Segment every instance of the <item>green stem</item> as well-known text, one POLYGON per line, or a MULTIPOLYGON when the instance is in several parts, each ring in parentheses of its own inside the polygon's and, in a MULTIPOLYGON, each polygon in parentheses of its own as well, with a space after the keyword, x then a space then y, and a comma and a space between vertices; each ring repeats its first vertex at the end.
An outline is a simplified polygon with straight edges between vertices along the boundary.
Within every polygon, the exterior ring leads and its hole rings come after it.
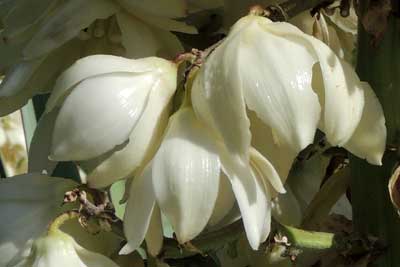
MULTIPOLYGON (((350 163, 352 174, 351 188, 354 226, 355 230, 363 233, 375 235, 388 246, 386 253, 380 257, 376 263, 380 267, 395 267, 400 266, 400 258, 397 253, 400 249, 400 221, 390 201, 388 191, 388 180, 398 159, 397 154, 388 151, 383 158, 383 166, 373 166, 360 159, 352 158, 350 163)), ((387 140, 389 145, 399 146, 400 118, 400 111, 398 101, 400 97, 400 20, 390 14, 388 24, 384 38, 374 47, 371 41, 371 37, 360 27, 357 70, 361 79, 370 83, 381 103, 385 113, 388 136, 387 140)), ((369 1, 361 1, 361 14, 365 14, 369 1)))
POLYGON ((320 250, 336 248, 336 238, 335 234, 331 233, 321 232, 307 231, 288 226, 281 225, 281 233, 285 235, 288 239, 290 245, 298 248, 307 249, 320 250))

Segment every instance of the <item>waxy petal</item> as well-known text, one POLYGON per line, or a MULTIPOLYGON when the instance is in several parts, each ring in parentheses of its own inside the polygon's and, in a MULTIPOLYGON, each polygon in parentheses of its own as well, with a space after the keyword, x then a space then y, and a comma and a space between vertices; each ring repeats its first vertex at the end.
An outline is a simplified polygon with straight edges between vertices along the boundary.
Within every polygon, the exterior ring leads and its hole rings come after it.
POLYGON ((121 249, 120 254, 128 254, 137 249, 144 240, 150 224, 155 205, 155 197, 152 182, 152 171, 151 167, 147 167, 142 174, 136 177, 130 185, 130 194, 128 200, 124 217, 124 232, 127 239, 127 244, 121 249))
POLYGON ((147 104, 148 97, 153 87, 158 85, 159 80, 156 74, 150 72, 141 74, 123 73, 119 73, 107 74, 87 79, 78 84, 64 102, 56 121, 53 135, 52 152, 50 157, 54 160, 64 161, 71 160, 84 160, 96 157, 110 150, 128 140, 129 134, 137 123, 147 104))
POLYGON ((386 138, 387 132, 385 124, 385 119, 382 107, 378 99, 369 84, 365 82, 361 82, 365 95, 365 103, 361 119, 355 131, 349 141, 343 146, 355 155, 361 158, 365 158, 370 164, 381 165, 382 163, 382 158, 386 148, 386 138))
POLYGON ((97 19, 104 19, 110 16, 116 12, 118 8, 112 1, 102 0, 87 0, 83 1, 77 0, 69 0, 60 5, 52 16, 51 16, 43 22, 41 27, 24 49, 23 53, 25 58, 30 59, 41 56, 60 46, 77 35, 79 31, 89 26, 94 21, 97 19))
POLYGON ((173 86, 167 86, 151 91, 149 96, 148 103, 135 127, 130 134, 128 144, 120 150, 115 152, 99 164, 88 174, 87 178, 89 186, 97 188, 106 186, 117 180, 133 174, 140 166, 144 166, 154 155, 157 150, 162 138, 167 123, 171 108, 170 102, 176 88, 173 86))
POLYGON ((317 96, 311 88, 312 67, 315 61, 305 46, 292 41, 285 36, 269 33, 267 28, 271 25, 265 18, 249 16, 241 20, 248 19, 248 25, 244 26, 239 24, 242 28, 241 32, 236 33, 241 37, 231 41, 241 42, 240 49, 237 53, 238 65, 243 67, 239 74, 240 86, 244 95, 246 103, 251 110, 255 111, 260 119, 274 130, 280 140, 295 150, 300 150, 312 143, 320 115, 320 107, 317 96), (261 62, 262 66, 256 66, 257 62, 261 62), (275 53, 271 51, 281 51, 281 53, 275 53))
POLYGON ((192 91, 191 99, 196 115, 219 134, 231 155, 241 161, 244 165, 248 163, 248 152, 250 145, 251 134, 249 130, 250 124, 246 114, 246 109, 241 84, 242 84, 238 59, 237 54, 240 42, 228 42, 216 48, 203 65, 194 81, 192 91))
POLYGON ((195 116, 193 111, 189 108, 184 108, 171 117, 164 139, 158 151, 153 160, 153 184, 157 201, 161 209, 170 221, 180 243, 184 243, 196 237, 204 228, 207 224, 212 214, 218 192, 220 172, 220 163, 214 136, 210 132, 195 116))

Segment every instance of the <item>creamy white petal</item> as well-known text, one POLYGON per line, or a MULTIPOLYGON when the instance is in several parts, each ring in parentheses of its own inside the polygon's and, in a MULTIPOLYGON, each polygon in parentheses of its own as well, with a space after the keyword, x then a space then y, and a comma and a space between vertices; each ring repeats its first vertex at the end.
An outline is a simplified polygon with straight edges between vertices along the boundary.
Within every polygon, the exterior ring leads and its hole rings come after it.
POLYGON ((171 223, 179 242, 184 243, 194 238, 203 230, 212 214, 218 192, 220 172, 220 165, 214 136, 210 132, 195 116, 193 111, 189 108, 183 108, 171 117, 165 136, 159 149, 153 160, 153 184, 157 201, 162 211, 168 218, 171 223))
POLYGON ((246 103, 250 109, 255 111, 260 119, 272 128, 279 138, 295 150, 303 149, 312 142, 320 116, 320 107, 317 96, 311 88, 312 67, 315 61, 308 51, 306 47, 283 36, 269 33, 268 28, 271 23, 263 17, 249 16, 243 19, 248 21, 246 26, 240 25, 243 29, 237 34, 241 37, 231 41, 241 42, 240 50, 235 53, 238 58, 238 65, 243 67, 239 73, 240 86, 244 94, 246 103))
POLYGON ((72 88, 82 81, 90 77, 116 72, 136 72, 138 73, 150 71, 158 71, 162 72, 164 68, 168 65, 167 61, 154 57, 145 58, 136 60, 127 59, 127 58, 109 55, 94 55, 79 59, 60 76, 57 80, 51 95, 46 105, 46 112, 48 112, 61 103, 72 88))
POLYGON ((121 5, 129 11, 135 14, 139 12, 145 12, 149 13, 149 15, 173 18, 185 17, 187 12, 187 5, 185 0, 154 0, 150 1, 130 0, 117 0, 121 5))
POLYGON ((268 29, 272 33, 283 36, 288 40, 299 43, 308 48, 309 54, 314 54, 316 64, 313 69, 313 88, 318 95, 323 111, 321 118, 320 126, 325 133, 329 142, 333 145, 343 146, 349 140, 360 120, 364 104, 364 93, 358 77, 353 68, 347 62, 341 61, 335 53, 325 44, 321 41, 301 32, 295 27, 287 23, 270 23, 268 29))
POLYGON ((30 144, 29 151, 28 172, 37 172, 41 173, 44 172, 47 174, 51 175, 58 162, 49 160, 49 156, 51 147, 51 143, 52 135, 54 128, 55 121, 59 111, 60 110, 56 109, 51 112, 46 114, 43 114, 38 123, 33 136, 30 144))
POLYGON ((134 173, 140 166, 144 166, 154 155, 158 148, 161 141, 164 130, 167 124, 171 108, 170 104, 171 98, 175 90, 174 86, 173 87, 157 88, 160 90, 154 90, 150 93, 148 103, 141 117, 129 136, 129 141, 127 145, 120 150, 115 152, 99 164, 88 174, 87 178, 89 186, 97 188, 106 186, 118 179, 124 178, 134 173))
POLYGON ((54 14, 43 22, 40 28, 25 48, 23 52, 25 58, 35 58, 47 53, 63 44, 77 35, 79 31, 90 25, 95 19, 104 19, 110 16, 116 12, 118 8, 112 1, 102 0, 87 0, 83 1, 77 0, 69 0, 58 7, 54 14))
POLYGON ((220 45, 207 59, 199 71, 193 85, 191 99, 196 115, 219 134, 226 146, 230 154, 244 163, 241 164, 247 164, 251 137, 249 129, 250 125, 247 117, 243 94, 241 86, 242 82, 240 78, 240 68, 237 55, 240 43, 234 40, 220 45))
POLYGON ((171 110, 171 99, 176 89, 176 77, 177 73, 175 65, 170 64, 170 70, 163 79, 165 87, 158 87, 151 91, 149 97, 147 105, 142 115, 134 128, 129 135, 129 142, 122 149, 115 151, 110 155, 99 162, 94 162, 93 166, 90 171, 87 178, 88 182, 91 187, 103 187, 109 185, 114 181, 132 175, 142 167, 152 158, 159 146, 165 128, 167 124, 169 115, 171 110))
POLYGON ((262 180, 263 179, 256 169, 252 169, 250 175, 242 174, 238 176, 231 170, 224 168, 224 170, 230 179, 235 196, 241 213, 246 235, 250 245, 253 249, 257 250, 260 244, 266 240, 270 231, 271 215, 271 205, 269 192, 265 190, 264 184, 262 180))
POLYGON ((231 185, 228 178, 222 171, 221 174, 219 188, 217 199, 215 203, 214 209, 208 223, 208 227, 213 227, 220 223, 230 213, 233 208, 235 204, 235 197, 233 193, 231 185))
POLYGON ((142 243, 149 228, 150 223, 155 204, 155 197, 152 182, 152 171, 151 167, 147 167, 142 174, 135 178, 130 186, 130 193, 125 211, 124 220, 124 232, 127 239, 127 244, 121 249, 120 254, 128 254, 137 249, 142 243))
POLYGON ((137 123, 147 104, 148 97, 153 87, 158 85, 159 79, 155 73, 150 72, 141 74, 125 73, 120 73, 106 74, 87 79, 78 84, 66 99, 61 108, 55 124, 53 136, 51 159, 60 161, 73 160, 83 160, 96 157, 121 144, 127 140, 131 131, 137 123))
POLYGON ((122 33, 122 43, 126 50, 127 51, 126 56, 130 58, 137 58, 157 55, 158 56, 165 56, 168 58, 174 58, 179 52, 183 51, 182 46, 176 36, 169 32, 155 27, 144 22, 135 17, 123 12, 118 12, 117 17, 118 23, 122 33))
POLYGON ((272 129, 266 125, 258 118, 254 112, 247 112, 251 122, 252 146, 258 150, 263 156, 269 160, 274 167, 282 181, 284 183, 288 177, 290 170, 295 159, 300 151, 293 150, 290 146, 289 148, 285 143, 280 141, 273 133, 272 129))
POLYGON ((382 163, 382 159, 386 146, 386 138, 387 132, 385 124, 385 119, 382 107, 374 92, 369 84, 365 82, 360 82, 364 90, 365 99, 365 103, 362 116, 360 122, 352 136, 348 142, 343 146, 355 155, 361 158, 365 158, 370 164, 381 165, 382 163))
POLYGON ((163 237, 163 230, 161 217, 161 213, 159 208, 156 204, 153 210, 153 211, 145 238, 147 249, 148 252, 153 256, 157 256, 160 252, 162 248, 164 235, 163 237))
POLYGON ((51 219, 61 212, 60 204, 62 203, 64 192, 70 190, 77 185, 75 182, 65 179, 36 174, 25 174, 0 180, 0 213, 3 214, 0 224, 0 266, 6 266, 11 259, 23 255, 26 251, 26 243, 33 239, 38 237, 46 228, 51 219))

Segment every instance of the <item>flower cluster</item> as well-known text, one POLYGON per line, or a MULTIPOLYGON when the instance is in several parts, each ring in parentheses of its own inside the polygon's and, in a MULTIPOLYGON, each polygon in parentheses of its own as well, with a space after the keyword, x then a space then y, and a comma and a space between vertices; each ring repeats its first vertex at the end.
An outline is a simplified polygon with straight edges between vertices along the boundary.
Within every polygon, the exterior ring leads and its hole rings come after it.
MULTIPOLYGON (((194 239, 204 231, 213 231, 241 219, 250 245, 255 251, 267 238, 271 229, 271 214, 274 208, 273 199, 286 192, 285 183, 293 163, 299 152, 312 143, 317 129, 324 133, 329 145, 342 147, 373 164, 380 165, 385 148, 386 130, 382 107, 370 86, 359 79, 351 65, 322 41, 307 34, 287 22, 274 22, 258 14, 256 7, 252 12, 235 23, 226 38, 192 66, 184 81, 185 96, 179 108, 174 110, 172 106, 180 79, 179 62, 156 57, 139 57, 129 53, 122 57, 114 55, 93 55, 79 59, 60 75, 55 82, 43 116, 39 124, 30 149, 30 171, 52 173, 58 161, 75 161, 86 174, 86 182, 89 187, 98 189, 107 188, 117 180, 126 179, 126 206, 123 221, 126 244, 118 253, 127 254, 136 251, 145 239, 148 252, 155 257, 163 247, 163 215, 170 221, 178 243, 184 244, 194 239)), ((20 64, 40 66, 47 60, 41 57, 77 36, 82 28, 90 27, 94 20, 115 14, 122 34, 122 43, 129 51, 145 51, 135 46, 137 36, 124 33, 135 28, 123 20, 133 20, 119 5, 139 16, 146 11, 146 21, 159 21, 163 1, 155 1, 158 6, 147 12, 147 5, 134 1, 109 1, 91 0, 89 15, 72 16, 72 12, 83 5, 70 1, 46 6, 46 12, 58 12, 64 16, 43 17, 43 27, 36 31, 23 53, 33 58, 25 58, 14 71, 20 77, 21 71, 36 72, 20 64), (94 12, 104 12, 103 17, 94 12)), ((39 266, 34 262, 47 260, 51 267, 56 257, 68 257, 67 266, 116 266, 111 260, 83 248, 67 235, 59 231, 50 232, 34 242, 30 254, 12 266, 39 266)), ((178 0, 172 2, 167 15, 170 28, 181 23, 170 19, 181 15, 178 0)), ((0 255, 8 241, 0 236, 0 255)), ((11 184, 22 179, 0 181, 0 186, 11 184)), ((12 74, 5 77, 5 87, 14 79, 12 74)), ((43 229, 42 222, 39 230, 35 230, 33 238, 37 238, 43 229)), ((54 214, 54 207, 46 207, 46 214, 54 214)), ((92 34, 96 35, 100 28, 94 26, 92 34)), ((0 187, 0 199, 5 196, 0 187)), ((32 76, 18 80, 31 80, 32 76)))

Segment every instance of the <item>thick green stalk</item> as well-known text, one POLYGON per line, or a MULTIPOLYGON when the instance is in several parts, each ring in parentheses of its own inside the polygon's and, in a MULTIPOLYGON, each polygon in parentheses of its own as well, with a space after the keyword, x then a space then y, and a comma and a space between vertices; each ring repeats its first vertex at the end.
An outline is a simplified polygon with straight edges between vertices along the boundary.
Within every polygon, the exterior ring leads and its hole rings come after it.
MULTIPOLYGON (((352 177, 352 183, 351 188, 354 226, 356 231, 373 234, 383 241, 388 247, 386 252, 376 261, 376 266, 383 267, 400 267, 400 258, 398 253, 400 249, 400 220, 389 199, 388 182, 397 160, 397 155, 393 152, 387 152, 384 157, 383 166, 373 166, 355 157, 351 159, 352 177)), ((361 79, 370 83, 382 104, 385 114, 388 133, 388 144, 399 146, 400 118, 400 45, 400 19, 390 15, 386 32, 383 39, 374 47, 371 41, 371 37, 360 27, 357 70, 361 79)), ((369 1, 361 1, 361 14, 365 14, 369 1)))

